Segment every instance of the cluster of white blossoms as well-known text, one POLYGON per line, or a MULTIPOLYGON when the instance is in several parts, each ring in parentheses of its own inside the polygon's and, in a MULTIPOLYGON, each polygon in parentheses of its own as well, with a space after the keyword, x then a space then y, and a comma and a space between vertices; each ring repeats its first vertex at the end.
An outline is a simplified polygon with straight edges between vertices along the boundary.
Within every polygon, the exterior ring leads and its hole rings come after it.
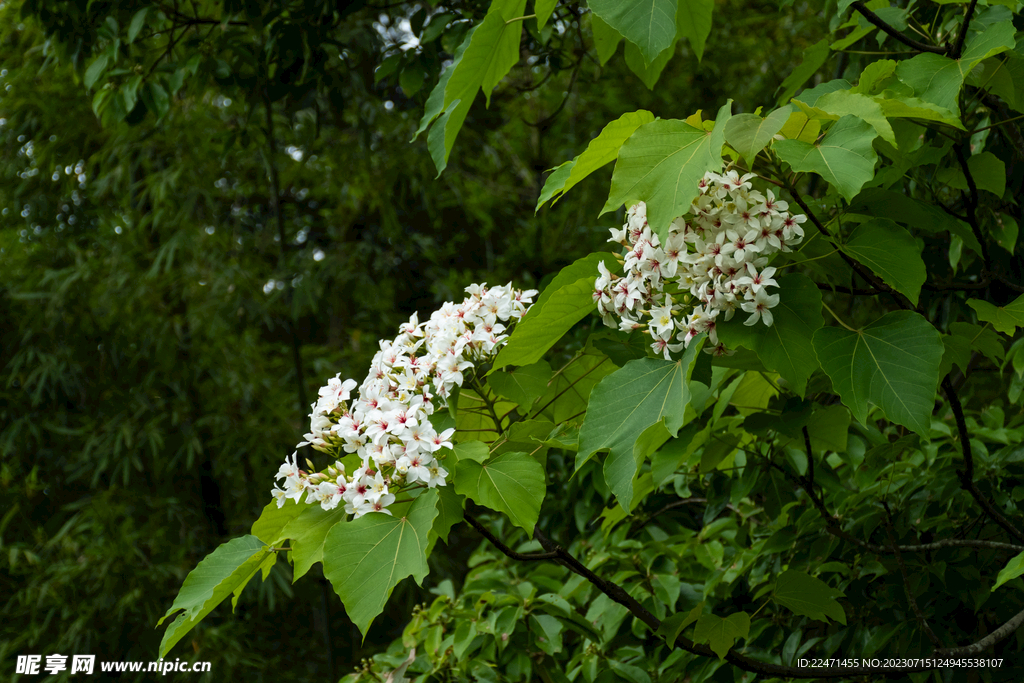
POLYGON ((644 328, 644 320, 653 340, 652 349, 670 359, 670 354, 684 349, 695 336, 707 332, 711 344, 707 351, 718 355, 732 353, 719 342, 715 324, 720 313, 729 321, 738 309, 751 314, 744 324, 753 325, 760 321, 769 326, 774 322, 770 309, 779 303, 779 294, 770 294, 767 288, 779 286, 773 278, 777 268, 766 266, 772 253, 789 251, 803 239, 804 215, 790 215, 787 203, 753 189, 749 181, 756 175, 731 171, 721 174, 707 172, 699 184, 700 193, 690 207, 689 214, 674 219, 664 245, 648 225, 643 201, 629 208, 623 229, 612 229, 609 241, 621 243, 627 250, 623 262, 624 275, 613 274, 601 262, 593 296, 606 325, 628 331, 644 328))
POLYGON ((439 464, 439 450, 452 448, 453 428, 438 434, 429 420, 436 403, 444 408, 453 387, 462 385, 464 371, 493 357, 507 339, 505 323, 515 322, 525 314, 537 290, 514 290, 507 286, 471 285, 465 289, 469 296, 459 305, 447 302, 422 324, 415 313, 393 341, 382 340, 356 398, 352 398, 356 380, 333 378, 319 390, 319 400, 312 405, 310 432, 297 447, 308 445, 339 458, 344 454, 357 453, 362 464, 349 476, 340 460, 322 472, 308 473, 299 468, 296 452, 280 467, 277 476, 285 485, 276 484, 272 492, 280 508, 289 499, 319 504, 327 511, 343 503, 345 512, 357 518, 373 510, 392 514, 385 508, 395 501, 395 492, 408 485, 443 486, 448 472, 439 464))

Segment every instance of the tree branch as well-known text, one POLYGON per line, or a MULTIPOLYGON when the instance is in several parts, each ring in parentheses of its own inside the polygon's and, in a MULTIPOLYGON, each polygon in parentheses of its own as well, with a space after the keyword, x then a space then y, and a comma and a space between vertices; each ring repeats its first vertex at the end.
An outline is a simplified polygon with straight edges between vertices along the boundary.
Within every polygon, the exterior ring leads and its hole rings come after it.
POLYGON ((942 380, 942 386, 954 415, 958 430, 960 443, 964 461, 964 470, 958 472, 962 488, 970 493, 990 517, 1009 534, 1020 542, 1024 542, 1024 534, 1011 524, 980 491, 974 481, 974 465, 969 433, 967 428, 962 406, 948 376, 942 380))
POLYGON ((1021 611, 993 632, 972 644, 960 647, 941 650, 937 650, 935 654, 940 657, 949 657, 958 658, 967 657, 978 654, 1009 636, 1024 623, 1024 611, 1021 611))
POLYGON ((968 222, 982 250, 982 255, 985 266, 985 274, 991 271, 992 264, 987 243, 983 237, 977 215, 977 208, 979 204, 979 197, 977 185, 970 170, 964 150, 969 142, 965 141, 963 143, 955 144, 953 148, 959 164, 965 176, 968 185, 969 193, 965 202, 967 211, 968 222))
POLYGON ((959 59, 961 55, 971 21, 977 4, 977 0, 971 0, 966 10, 964 21, 954 46, 949 55, 952 59, 959 59))
POLYGON ((864 16, 867 20, 888 35, 902 43, 919 51, 944 55, 949 52, 948 48, 932 46, 918 41, 904 35, 888 24, 883 19, 866 7, 865 3, 859 0, 857 2, 853 2, 851 6, 864 16))

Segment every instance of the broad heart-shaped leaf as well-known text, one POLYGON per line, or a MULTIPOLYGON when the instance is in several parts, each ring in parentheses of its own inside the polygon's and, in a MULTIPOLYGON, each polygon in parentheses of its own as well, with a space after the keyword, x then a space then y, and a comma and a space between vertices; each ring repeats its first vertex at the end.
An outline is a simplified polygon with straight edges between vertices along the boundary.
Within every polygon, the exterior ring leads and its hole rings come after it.
POLYGON ((775 143, 774 148, 780 158, 797 171, 807 171, 817 173, 838 190, 848 201, 857 195, 863 185, 874 177, 874 167, 878 157, 871 144, 878 133, 870 124, 854 116, 846 115, 838 120, 819 143, 811 144, 798 140, 786 140, 775 143))
POLYGON ((915 96, 949 110, 959 117, 958 97, 966 76, 979 63, 987 58, 1013 48, 1015 29, 1012 22, 1008 20, 991 26, 967 40, 961 57, 955 60, 945 56, 929 53, 919 55, 899 63, 896 71, 898 79, 913 89, 915 96))
POLYGON ((276 501, 272 501, 266 505, 258 519, 253 523, 250 533, 270 546, 280 539, 280 532, 307 507, 289 500, 283 506, 279 508, 276 501))
POLYGON ((967 304, 977 312, 979 321, 990 322, 997 331, 1013 337, 1016 327, 1024 327, 1024 294, 1002 308, 985 301, 972 299, 967 304))
POLYGON ((644 84, 649 90, 653 90, 663 70, 676 52, 676 43, 674 42, 664 50, 650 63, 646 63, 638 48, 632 43, 627 41, 624 52, 625 61, 628 67, 644 84))
POLYGON ((454 485, 455 491, 488 508, 506 514, 513 523, 524 529, 531 538, 546 491, 545 473, 543 467, 526 452, 507 452, 493 457, 482 463, 470 460, 460 463, 454 485))
POLYGON ((897 96, 889 97, 890 91, 885 91, 882 96, 873 98, 879 105, 884 116, 888 118, 913 118, 936 121, 963 130, 964 126, 953 112, 937 105, 914 97, 903 97, 897 96))
POLYGON ((887 284, 907 297, 917 307, 920 290, 926 278, 926 269, 921 254, 923 246, 904 229, 890 220, 878 219, 860 224, 841 247, 842 251, 869 268, 887 284))
POLYGON ((723 320, 717 324, 719 338, 729 348, 741 346, 754 350, 766 368, 778 372, 799 396, 804 395, 808 378, 817 368, 813 353, 812 336, 823 325, 820 291, 810 279, 800 273, 777 277, 779 302, 772 310, 774 324, 768 327, 760 323, 750 326, 743 325, 746 314, 738 313, 728 322, 723 320))
POLYGON ((687 212, 692 202, 699 193, 698 184, 707 170, 720 169, 726 124, 731 116, 731 99, 719 110, 713 131, 704 131, 679 120, 656 120, 639 128, 621 147, 613 175, 609 197, 600 214, 640 201, 646 201, 648 222, 664 243, 667 239, 669 227, 673 220, 687 212))
POLYGON ((525 366, 535 363, 574 325, 594 310, 593 292, 597 275, 590 275, 560 287, 548 299, 535 315, 524 318, 518 322, 506 345, 501 349, 493 365, 495 370, 511 365, 525 366))
POLYGON ((712 14, 714 6, 714 0, 678 0, 677 13, 677 38, 684 37, 688 39, 697 58, 701 62, 707 38, 712 26, 712 14))
POLYGON ((204 559, 189 573, 172 605, 161 619, 157 622, 158 626, 174 613, 183 610, 165 631, 159 650, 161 658, 189 631, 227 597, 247 583, 267 557, 269 551, 263 541, 250 534, 224 543, 204 559))
POLYGON ((648 65, 653 61, 657 56, 674 42, 676 34, 676 0, 591 0, 588 4, 592 12, 638 47, 648 65))
POLYGON ((371 512, 351 521, 336 525, 329 533, 325 542, 323 555, 324 573, 341 599, 349 617, 365 637, 370 624, 382 611, 390 594, 399 581, 412 574, 418 584, 428 573, 427 557, 428 535, 437 514, 437 491, 428 488, 415 499, 404 517, 396 518, 382 512, 371 512))
POLYGON ((303 576, 317 562, 322 561, 325 539, 334 526, 345 523, 346 515, 342 507, 324 511, 320 505, 308 505, 303 503, 304 510, 280 532, 279 539, 288 539, 293 565, 293 583, 303 576))
POLYGON ((549 364, 543 360, 531 365, 519 368, 510 373, 501 372, 489 373, 487 381, 495 393, 514 402, 527 411, 537 399, 546 392, 548 384, 552 377, 553 372, 549 364))
POLYGON ((853 331, 838 327, 821 328, 813 336, 813 346, 822 368, 831 379, 833 386, 852 413, 862 423, 866 422, 869 402, 879 407, 888 419, 923 435, 930 434, 930 419, 939 378, 938 373, 944 348, 938 331, 919 314, 909 311, 890 312, 861 330, 853 331))
POLYGON ((725 128, 725 141, 746 160, 749 166, 753 167, 754 159, 783 127, 789 119, 793 107, 787 106, 777 109, 765 118, 749 113, 736 115, 731 118, 725 128))
POLYGON ((999 572, 995 583, 990 590, 994 591, 1005 583, 1024 574, 1024 551, 1010 559, 1004 567, 999 572))
POLYGON ((832 588, 822 581, 803 572, 795 570, 788 570, 778 577, 772 594, 772 600, 798 614, 825 622, 827 617, 846 625, 846 616, 843 608, 834 598, 843 596, 843 592, 832 588))
POLYGON ((630 361, 621 369, 607 376, 594 388, 580 433, 580 439, 575 466, 577 472, 599 449, 610 449, 604 471, 615 472, 622 486, 609 484, 623 509, 630 510, 632 487, 624 484, 631 482, 640 464, 636 458, 636 444, 651 426, 664 419, 664 426, 672 436, 676 436, 685 419, 685 409, 691 398, 689 383, 697 355, 705 340, 701 337, 693 340, 678 361, 648 358, 630 361))
POLYGON ((550 197, 554 203, 566 192, 593 172, 606 164, 615 160, 623 143, 642 125, 652 122, 654 115, 644 109, 622 115, 619 119, 607 124, 598 136, 591 141, 585 151, 569 163, 567 175, 556 172, 551 174, 545 183, 537 206, 537 210, 550 197))
POLYGON ((894 132, 883 112, 879 103, 870 97, 847 90, 839 90, 826 93, 817 98, 813 107, 806 107, 799 99, 794 102, 803 109, 822 113, 832 120, 837 120, 846 115, 854 116, 870 124, 875 130, 878 135, 895 147, 897 144, 894 132))
POLYGON ((707 642, 715 653, 723 660, 737 638, 745 638, 749 635, 750 617, 746 612, 739 612, 724 618, 711 614, 701 615, 696 623, 694 641, 700 643, 707 642))

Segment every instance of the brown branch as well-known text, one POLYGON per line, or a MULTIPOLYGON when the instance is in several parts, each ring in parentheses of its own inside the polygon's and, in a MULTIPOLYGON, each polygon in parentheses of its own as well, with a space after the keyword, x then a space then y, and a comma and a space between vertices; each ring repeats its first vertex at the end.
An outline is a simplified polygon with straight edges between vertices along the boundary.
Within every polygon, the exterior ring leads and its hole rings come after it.
POLYGON ((866 7, 865 3, 859 0, 851 5, 871 23, 890 36, 902 43, 919 51, 945 55, 949 52, 948 48, 934 46, 923 43, 904 35, 893 27, 885 22, 882 18, 866 7))
POLYGON ((464 515, 464 519, 495 546, 499 550, 504 554, 512 559, 523 561, 538 561, 552 559, 559 559, 558 552, 532 553, 519 553, 512 550, 493 534, 480 522, 467 512, 464 515))
POLYGON ((972 656, 980 653, 1004 639, 1024 624, 1024 611, 1021 611, 997 629, 985 637, 970 645, 942 650, 937 650, 935 654, 940 657, 948 657, 959 658, 972 656))
POLYGON ((1024 542, 1024 534, 1001 514, 988 499, 984 497, 974 481, 974 463, 969 433, 967 428, 962 405, 948 377, 942 379, 942 387, 952 410, 957 425, 962 453, 964 461, 964 469, 958 472, 962 488, 970 493, 990 517, 1009 534, 1020 542, 1024 542))
POLYGON ((950 58, 957 59, 961 58, 962 51, 973 15, 977 4, 977 0, 971 0, 966 10, 964 21, 955 44, 949 54, 950 58))
MULTIPOLYGON (((575 573, 585 578, 611 599, 627 608, 632 615, 640 620, 655 632, 660 628, 661 622, 618 584, 605 580, 589 569, 571 554, 544 534, 537 526, 534 530, 534 539, 541 543, 547 552, 530 554, 515 553, 492 534, 477 520, 467 513, 464 518, 506 555, 514 559, 555 559, 575 573)), ((778 677, 801 678, 835 678, 869 674, 906 673, 931 670, 935 667, 900 667, 878 668, 857 667, 828 669, 824 670, 784 666, 761 661, 730 650, 726 655, 726 661, 743 670, 778 677)), ((681 634, 676 638, 675 647, 709 658, 718 656, 709 646, 695 643, 681 634)))
POLYGON ((969 193, 965 202, 967 212, 968 222, 971 227, 972 231, 980 246, 984 263, 985 273, 991 271, 992 264, 987 244, 981 232, 980 225, 977 215, 977 208, 979 204, 979 197, 978 188, 969 167, 964 148, 969 142, 954 145, 953 148, 959 164, 965 176, 968 186, 969 193))

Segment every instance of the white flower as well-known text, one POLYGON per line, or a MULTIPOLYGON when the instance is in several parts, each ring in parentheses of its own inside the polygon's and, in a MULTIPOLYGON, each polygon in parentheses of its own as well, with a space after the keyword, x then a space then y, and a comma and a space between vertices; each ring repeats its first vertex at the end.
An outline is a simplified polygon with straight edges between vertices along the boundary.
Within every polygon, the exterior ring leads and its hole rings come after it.
POLYGON ((756 324, 759 318, 762 319, 765 325, 772 325, 773 317, 769 309, 777 304, 779 300, 779 294, 768 295, 766 290, 762 289, 755 294, 753 301, 744 301, 741 306, 744 311, 752 314, 743 324, 749 326, 756 324))

